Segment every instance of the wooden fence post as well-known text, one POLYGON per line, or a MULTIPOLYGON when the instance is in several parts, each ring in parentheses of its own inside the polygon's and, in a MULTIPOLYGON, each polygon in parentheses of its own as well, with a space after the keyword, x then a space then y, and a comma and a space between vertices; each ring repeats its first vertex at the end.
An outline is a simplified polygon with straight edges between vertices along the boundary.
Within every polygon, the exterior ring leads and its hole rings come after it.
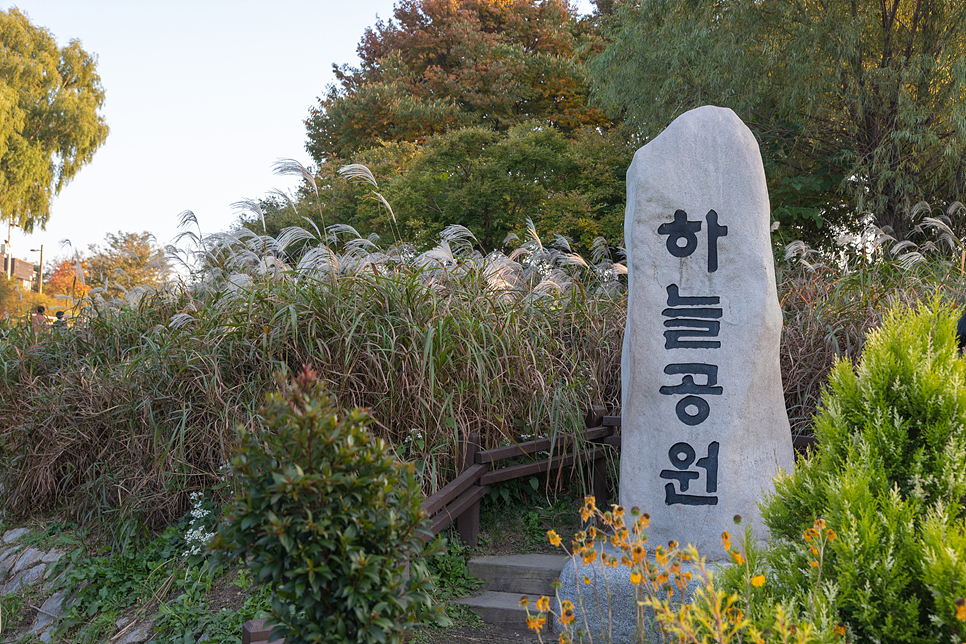
MULTIPOLYGON (((470 548, 475 548, 478 542, 480 527, 480 501, 477 501, 458 517, 456 521, 456 529, 463 542, 470 548)), ((474 464, 476 454, 481 450, 480 437, 477 433, 469 433, 463 435, 459 450, 459 472, 461 473, 474 464)))
MULTIPOLYGON (((607 465, 606 458, 601 457, 594 460, 591 466, 592 488, 596 505, 604 511, 607 510, 609 501, 608 496, 607 465)), ((586 408, 585 423, 587 429, 600 426, 606 413, 606 407, 591 405, 586 408)))

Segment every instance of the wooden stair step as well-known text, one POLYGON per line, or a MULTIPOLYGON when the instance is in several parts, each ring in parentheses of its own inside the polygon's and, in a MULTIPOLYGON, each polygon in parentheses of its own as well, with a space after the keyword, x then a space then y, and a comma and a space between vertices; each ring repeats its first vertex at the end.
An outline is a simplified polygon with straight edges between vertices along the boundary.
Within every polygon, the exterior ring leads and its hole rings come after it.
MULTIPOLYGON (((526 610, 520 603, 521 594, 503 592, 487 591, 479 595, 454 600, 450 603, 465 605, 485 623, 506 628, 526 631, 526 610)), ((548 624, 543 632, 552 632, 552 625, 548 624)), ((531 614, 535 614, 533 604, 535 600, 531 599, 531 614)))
POLYGON ((557 580, 568 558, 562 555, 530 554, 526 555, 496 556, 473 558, 468 563, 469 573, 484 580, 483 590, 511 593, 516 594, 519 601, 519 595, 529 595, 534 601, 541 595, 554 596, 553 582, 557 580))

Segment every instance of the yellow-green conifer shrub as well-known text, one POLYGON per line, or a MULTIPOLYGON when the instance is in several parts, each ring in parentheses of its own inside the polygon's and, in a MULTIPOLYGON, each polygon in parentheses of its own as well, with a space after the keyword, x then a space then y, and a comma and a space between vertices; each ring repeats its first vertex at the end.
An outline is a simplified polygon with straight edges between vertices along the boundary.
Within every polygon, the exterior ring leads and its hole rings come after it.
POLYGON ((368 433, 369 415, 363 410, 339 411, 309 369, 305 369, 291 384, 268 396, 261 410, 262 426, 253 431, 240 429, 241 446, 233 464, 239 493, 213 544, 233 558, 245 558, 256 582, 272 586, 273 639, 283 636, 288 644, 317 643, 399 643, 418 622, 444 622, 440 609, 431 607, 431 582, 422 558, 423 542, 417 533, 424 521, 420 508, 421 494, 412 466, 398 462, 383 441, 368 433))
POLYGON ((929 304, 896 307, 869 338, 857 367, 844 360, 834 366, 814 424, 819 448, 809 459, 798 461, 795 472, 778 480, 775 493, 763 506, 763 518, 772 535, 762 562, 769 581, 759 591, 779 600, 794 599, 799 609, 818 621, 829 622, 854 642, 961 642, 966 632, 966 527, 963 520, 963 500, 966 493, 966 362, 958 352, 954 332, 959 311, 935 299, 929 304), (819 520, 836 537, 817 546, 814 539, 801 540, 819 520))

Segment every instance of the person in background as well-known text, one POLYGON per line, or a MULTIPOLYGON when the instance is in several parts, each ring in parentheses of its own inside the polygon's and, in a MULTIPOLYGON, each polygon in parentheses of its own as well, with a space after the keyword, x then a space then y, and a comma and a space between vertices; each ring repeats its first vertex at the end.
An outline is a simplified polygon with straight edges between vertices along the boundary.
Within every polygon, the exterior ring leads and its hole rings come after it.
POLYGON ((63 309, 56 312, 56 319, 52 326, 56 329, 66 328, 67 322, 63 309))
POLYGON ((41 305, 38 305, 31 317, 31 324, 34 331, 39 332, 47 328, 48 322, 45 313, 45 307, 41 305))

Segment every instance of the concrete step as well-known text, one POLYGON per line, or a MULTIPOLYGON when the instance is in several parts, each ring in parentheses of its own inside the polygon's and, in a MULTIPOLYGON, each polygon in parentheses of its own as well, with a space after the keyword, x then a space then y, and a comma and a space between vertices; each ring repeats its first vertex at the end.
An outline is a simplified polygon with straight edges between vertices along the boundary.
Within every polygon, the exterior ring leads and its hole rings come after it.
MULTIPOLYGON (((454 600, 450 603, 465 605, 485 623, 511 629, 526 631, 526 610, 519 603, 522 594, 502 592, 487 591, 479 595, 454 600)), ((552 631, 552 625, 548 623, 542 632, 547 633, 552 631)), ((531 597, 531 614, 536 615, 533 605, 535 599, 531 597)))
POLYGON ((474 558, 468 562, 469 573, 484 580, 483 590, 516 594, 518 601, 520 596, 526 594, 534 601, 541 595, 554 596, 553 582, 557 580, 568 558, 560 555, 550 555, 532 554, 528 555, 497 556, 474 558))

